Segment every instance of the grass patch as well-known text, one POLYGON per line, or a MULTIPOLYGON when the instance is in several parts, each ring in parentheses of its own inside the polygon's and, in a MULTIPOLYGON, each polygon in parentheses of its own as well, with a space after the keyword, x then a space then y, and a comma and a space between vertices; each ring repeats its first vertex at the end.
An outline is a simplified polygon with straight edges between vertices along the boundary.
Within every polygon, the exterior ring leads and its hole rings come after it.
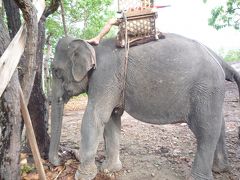
POLYGON ((31 166, 27 164, 23 164, 21 167, 20 174, 21 172, 21 176, 23 174, 27 174, 34 171, 35 169, 35 167, 33 166, 31 166))
POLYGON ((75 99, 76 100, 80 99, 84 97, 85 97, 89 96, 85 93, 81 94, 77 96, 74 96, 70 99, 75 99))

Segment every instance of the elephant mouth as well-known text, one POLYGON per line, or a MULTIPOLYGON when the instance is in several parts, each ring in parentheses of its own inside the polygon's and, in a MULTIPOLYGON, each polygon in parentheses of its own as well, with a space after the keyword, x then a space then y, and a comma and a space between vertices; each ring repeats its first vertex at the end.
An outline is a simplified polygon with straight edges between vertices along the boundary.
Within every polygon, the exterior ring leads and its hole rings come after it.
POLYGON ((63 99, 64 103, 67 103, 69 100, 71 96, 72 95, 67 94, 69 93, 64 93, 63 95, 63 99))
POLYGON ((62 98, 63 98, 64 103, 67 103, 71 97, 76 96, 77 96, 85 91, 80 87, 79 86, 80 91, 76 91, 68 89, 64 89, 64 93, 62 98))
POLYGON ((72 96, 74 95, 72 90, 68 89, 69 88, 64 88, 63 98, 65 104, 66 103, 67 103, 72 96))

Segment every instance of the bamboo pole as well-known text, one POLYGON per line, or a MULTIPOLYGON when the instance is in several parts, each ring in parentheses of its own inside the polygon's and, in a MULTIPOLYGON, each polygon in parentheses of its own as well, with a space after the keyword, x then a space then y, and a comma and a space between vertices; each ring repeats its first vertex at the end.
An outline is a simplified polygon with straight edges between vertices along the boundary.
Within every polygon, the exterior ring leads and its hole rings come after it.
POLYGON ((27 107, 27 106, 24 99, 23 93, 21 87, 19 87, 20 98, 20 102, 21 110, 24 122, 24 123, 26 127, 27 136, 29 141, 33 156, 35 163, 39 176, 40 180, 46 180, 46 177, 44 169, 42 164, 40 155, 36 140, 36 139, 32 125, 32 124, 29 113, 27 107))

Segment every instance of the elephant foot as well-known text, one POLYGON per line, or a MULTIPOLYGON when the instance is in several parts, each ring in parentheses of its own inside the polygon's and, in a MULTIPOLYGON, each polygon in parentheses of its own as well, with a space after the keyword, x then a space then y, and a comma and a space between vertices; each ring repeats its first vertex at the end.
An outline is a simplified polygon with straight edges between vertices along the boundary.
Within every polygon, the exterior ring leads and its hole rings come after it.
POLYGON ((218 159, 217 160, 215 159, 213 163, 212 171, 215 172, 219 173, 224 172, 226 172, 230 170, 230 167, 227 160, 221 159, 222 160, 218 159))
POLYGON ((199 173, 191 173, 191 175, 186 179, 189 180, 213 180, 212 172, 209 176, 207 176, 206 175, 199 173))
POLYGON ((219 173, 224 172, 228 172, 230 170, 230 166, 227 164, 221 163, 223 164, 219 163, 216 163, 218 164, 214 163, 212 169, 213 172, 219 173))
POLYGON ((79 150, 74 149, 70 151, 72 152, 72 153, 78 161, 80 161, 80 157, 79 150))
POLYGON ((114 162, 106 160, 105 160, 102 165, 101 168, 102 171, 107 170, 111 172, 113 172, 118 171, 122 169, 122 164, 120 160, 116 161, 118 162, 114 162))
POLYGON ((80 164, 75 174, 75 180, 90 180, 94 179, 97 174, 97 168, 95 164, 94 163, 87 165, 83 166, 80 164))
POLYGON ((49 156, 49 160, 51 163, 52 164, 55 166, 59 166, 62 165, 62 162, 59 157, 53 157, 49 156))
POLYGON ((195 180, 191 175, 187 177, 186 180, 195 180))

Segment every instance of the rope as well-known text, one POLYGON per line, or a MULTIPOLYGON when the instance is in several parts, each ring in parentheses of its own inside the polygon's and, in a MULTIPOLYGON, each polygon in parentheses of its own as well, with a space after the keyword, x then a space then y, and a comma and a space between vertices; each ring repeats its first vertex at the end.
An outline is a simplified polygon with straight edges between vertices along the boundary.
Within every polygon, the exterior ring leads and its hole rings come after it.
POLYGON ((129 47, 128 33, 127 28, 127 18, 125 13, 123 13, 123 18, 125 25, 125 54, 124 69, 124 74, 123 79, 124 79, 123 83, 122 96, 122 101, 121 108, 123 108, 124 110, 125 102, 125 93, 126 85, 127 73, 128 63, 129 47))

